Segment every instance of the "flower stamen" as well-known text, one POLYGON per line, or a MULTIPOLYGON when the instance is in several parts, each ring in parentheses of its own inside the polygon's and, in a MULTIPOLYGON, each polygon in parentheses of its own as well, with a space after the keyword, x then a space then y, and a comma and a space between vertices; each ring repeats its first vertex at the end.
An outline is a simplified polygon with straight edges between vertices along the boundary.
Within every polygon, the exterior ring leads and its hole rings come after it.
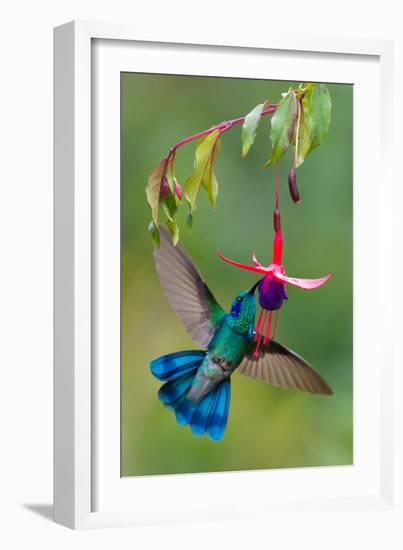
MULTIPOLYGON (((257 330, 257 335, 258 337, 254 353, 254 357, 258 357, 261 342, 263 333, 263 331, 257 330)), ((262 329, 265 325, 268 312, 267 310, 261 310, 261 315, 260 313, 259 321, 263 312, 263 316, 261 325, 262 329)))
POLYGON ((263 310, 261 308, 260 312, 257 325, 256 328, 256 334, 255 338, 257 341, 258 337, 258 333, 259 334, 262 323, 263 310))
POLYGON ((270 341, 270 336, 271 328, 273 313, 274 312, 270 311, 268 317, 268 319, 266 327, 266 333, 264 339, 264 345, 269 345, 270 341))
POLYGON ((274 325, 272 339, 273 341, 276 337, 277 327, 277 325, 279 314, 279 308, 276 312, 274 325))

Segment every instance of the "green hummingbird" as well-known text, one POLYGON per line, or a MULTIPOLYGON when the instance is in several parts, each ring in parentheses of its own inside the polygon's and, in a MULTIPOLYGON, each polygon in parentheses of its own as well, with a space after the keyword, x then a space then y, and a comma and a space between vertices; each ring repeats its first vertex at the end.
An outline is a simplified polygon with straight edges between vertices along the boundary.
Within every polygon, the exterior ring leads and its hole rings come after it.
POLYGON ((260 379, 277 387, 298 389, 312 393, 329 395, 333 393, 329 386, 311 365, 300 356, 274 340, 263 344, 255 354, 255 343, 259 335, 255 328, 256 300, 254 293, 260 280, 248 291, 242 291, 233 300, 230 312, 226 313, 218 303, 193 262, 180 244, 173 246, 169 232, 162 227, 160 231, 161 242, 154 252, 155 266, 168 301, 181 320, 192 337, 204 349, 175 352, 155 359, 150 364, 151 373, 164 383, 158 393, 158 397, 166 407, 174 411, 177 422, 182 425, 189 425, 194 435, 206 434, 214 441, 222 440, 227 425, 230 401, 230 379, 235 370, 253 378, 260 379))

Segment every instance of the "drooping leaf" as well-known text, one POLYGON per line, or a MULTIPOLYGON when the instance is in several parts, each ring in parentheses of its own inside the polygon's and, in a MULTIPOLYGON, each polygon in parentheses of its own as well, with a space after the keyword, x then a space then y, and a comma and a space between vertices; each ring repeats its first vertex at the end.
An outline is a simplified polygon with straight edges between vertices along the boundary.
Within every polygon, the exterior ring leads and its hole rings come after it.
POLYGON ((297 96, 294 92, 292 95, 293 104, 292 109, 292 118, 291 123, 288 130, 288 136, 290 144, 294 143, 295 139, 296 129, 298 118, 298 112, 299 114, 298 107, 299 109, 298 104, 297 96))
POLYGON ((207 163, 206 168, 202 180, 202 185, 213 207, 215 208, 218 194, 218 183, 214 171, 213 167, 214 161, 220 149, 220 138, 217 138, 217 140, 213 146, 210 157, 207 163))
POLYGON ((167 216, 168 220, 172 221, 175 217, 178 209, 177 203, 175 197, 175 196, 169 189, 169 191, 168 195, 164 198, 162 202, 162 206, 164 211, 167 216))
POLYGON ((241 136, 242 144, 242 157, 245 158, 254 142, 257 134, 257 129, 260 121, 264 106, 263 102, 262 104, 257 105, 251 112, 246 115, 242 128, 241 136))
POLYGON ((177 223, 176 220, 170 220, 172 221, 167 221, 167 226, 170 232, 174 246, 178 243, 179 239, 179 228, 177 223))
MULTIPOLYGON (((165 196, 160 195, 160 203, 166 215, 169 220, 173 220, 175 217, 178 210, 178 204, 176 198, 175 191, 170 189, 172 187, 167 185, 167 192, 165 196)), ((172 186, 174 190, 173 178, 171 178, 172 182, 172 186)), ((168 180, 170 178, 165 178, 168 180)))
POLYGON ((176 245, 179 239, 179 230, 176 219, 176 215, 178 208, 176 197, 174 189, 174 181, 176 181, 174 177, 171 177, 172 185, 173 190, 171 190, 171 186, 169 186, 168 194, 162 201, 162 206, 165 213, 168 219, 166 223, 172 237, 173 244, 176 245))
POLYGON ((202 182, 203 186, 206 191, 208 197, 213 207, 215 207, 218 193, 218 183, 213 169, 208 167, 207 166, 206 175, 208 172, 209 176, 203 178, 202 182))
POLYGON ((308 155, 323 142, 329 129, 331 116, 331 102, 329 93, 325 84, 310 83, 304 86, 304 94, 300 103, 302 109, 298 132, 298 143, 297 166, 300 166, 308 155))
POLYGON ((288 93, 281 100, 271 120, 271 130, 272 156, 264 166, 267 167, 271 165, 276 161, 280 160, 287 150, 293 138, 295 122, 297 114, 295 106, 295 96, 294 92, 291 88, 288 93))
POLYGON ((148 227, 148 231, 149 231, 155 243, 159 248, 160 245, 160 235, 158 227, 154 222, 152 219, 148 227))
MULTIPOLYGON (((195 209, 197 196, 208 166, 211 155, 220 133, 217 129, 199 141, 196 147, 194 168, 194 172, 186 181, 184 188, 185 196, 190 206, 191 214, 195 209)), ((208 187, 208 182, 206 184, 208 187)))
POLYGON ((296 166, 294 167, 299 167, 304 161, 306 157, 310 151, 312 141, 312 137, 311 128, 307 120, 305 111, 301 109, 298 126, 296 132, 296 141, 297 153, 296 166))
POLYGON ((327 86, 324 84, 316 84, 309 87, 302 101, 304 106, 304 111, 307 117, 308 123, 311 129, 311 143, 310 152, 316 148, 322 143, 326 136, 330 125, 331 117, 331 101, 329 92, 327 86))
POLYGON ((169 187, 169 188, 173 194, 174 191, 175 181, 175 179, 171 172, 168 170, 166 175, 169 187))
POLYGON ((155 166, 149 176, 148 181, 146 188, 146 194, 148 203, 151 211, 151 215, 155 225, 158 226, 158 215, 159 207, 160 191, 161 183, 165 165, 165 159, 163 159, 155 166))

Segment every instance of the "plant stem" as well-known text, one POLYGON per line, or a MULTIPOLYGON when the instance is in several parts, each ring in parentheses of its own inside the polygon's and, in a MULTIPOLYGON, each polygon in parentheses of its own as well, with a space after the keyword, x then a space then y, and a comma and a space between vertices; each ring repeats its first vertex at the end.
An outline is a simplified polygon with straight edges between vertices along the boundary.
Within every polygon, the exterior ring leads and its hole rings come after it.
MULTIPOLYGON (((229 130, 234 126, 244 122, 247 115, 230 120, 222 122, 208 129, 185 138, 175 144, 171 147, 167 156, 163 159, 164 163, 161 179, 161 185, 167 175, 168 169, 170 166, 172 178, 174 175, 174 164, 177 150, 184 145, 192 141, 203 137, 215 131, 220 132, 214 144, 211 157, 211 164, 210 168, 212 171, 212 161, 214 157, 216 146, 221 135, 229 130)), ((277 104, 270 104, 261 112, 261 117, 274 113, 277 108, 277 104)))
POLYGON ((279 165, 278 161, 276 161, 275 170, 275 209, 278 210, 279 210, 279 165))
MULTIPOLYGON (((275 206, 273 214, 273 223, 275 235, 275 241, 280 239, 282 242, 281 231, 281 217, 279 207, 279 161, 276 161, 275 168, 275 206)), ((276 256, 276 254, 273 255, 276 256)))
POLYGON ((298 167, 297 166, 298 160, 298 151, 300 126, 301 118, 301 110, 302 112, 300 100, 299 102, 298 100, 298 115, 297 119, 296 136, 295 141, 294 162, 294 168, 298 167))
MULTIPOLYGON (((167 157, 167 164, 170 158, 174 155, 177 149, 186 144, 196 139, 198 139, 218 130, 221 134, 229 130, 236 125, 244 122, 246 115, 229 121, 225 121, 218 124, 208 129, 188 137, 178 142, 172 146, 167 157)), ((261 117, 274 113, 277 107, 276 103, 268 106, 268 108, 262 111, 261 117)))

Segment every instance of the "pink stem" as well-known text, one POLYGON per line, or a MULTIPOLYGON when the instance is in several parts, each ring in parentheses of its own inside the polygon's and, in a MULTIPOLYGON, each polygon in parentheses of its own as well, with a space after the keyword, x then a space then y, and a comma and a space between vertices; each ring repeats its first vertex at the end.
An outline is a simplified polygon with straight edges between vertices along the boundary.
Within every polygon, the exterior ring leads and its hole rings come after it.
POLYGON ((276 161, 276 165, 275 182, 275 209, 278 210, 279 208, 279 165, 278 161, 276 161))
MULTIPOLYGON (((218 130, 220 133, 220 135, 229 130, 235 125, 239 124, 244 122, 246 115, 229 121, 225 121, 208 129, 183 139, 171 147, 167 156, 164 160, 164 167, 161 179, 161 183, 166 176, 169 164, 171 161, 174 162, 175 156, 177 149, 190 142, 196 139, 198 139, 218 130)), ((265 116, 271 114, 275 112, 277 108, 277 104, 271 104, 267 109, 263 110, 261 116, 265 116)))
POLYGON ((274 221, 274 225, 275 233, 273 247, 273 264, 281 265, 282 261, 282 257, 283 241, 282 237, 280 220, 279 201, 279 172, 278 161, 276 161, 275 186, 275 200, 274 221), (276 225, 276 219, 278 219, 278 223, 276 225))
MULTIPOLYGON (((221 134, 231 129, 233 126, 244 122, 246 115, 229 121, 223 122, 208 129, 183 139, 172 146, 169 152, 167 159, 173 155, 177 149, 193 140, 198 139, 218 130, 221 134)), ((274 104, 269 106, 266 110, 262 111, 261 116, 265 116, 274 113, 277 107, 278 106, 274 104)))

